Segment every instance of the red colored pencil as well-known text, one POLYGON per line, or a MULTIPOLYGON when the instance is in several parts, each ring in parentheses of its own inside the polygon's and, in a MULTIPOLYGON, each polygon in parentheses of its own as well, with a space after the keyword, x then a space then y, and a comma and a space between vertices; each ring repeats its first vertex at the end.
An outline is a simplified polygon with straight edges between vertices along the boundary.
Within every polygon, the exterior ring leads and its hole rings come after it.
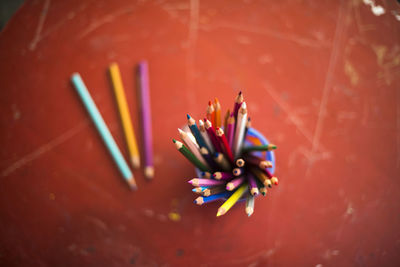
POLYGON ((211 122, 207 119, 204 119, 204 122, 207 133, 214 147, 217 152, 223 152, 221 147, 214 129, 211 122))
POLYGON ((223 148, 224 153, 226 154, 228 158, 231 162, 232 164, 234 161, 233 154, 226 138, 224 132, 221 128, 217 128, 216 131, 216 135, 222 148, 223 148))

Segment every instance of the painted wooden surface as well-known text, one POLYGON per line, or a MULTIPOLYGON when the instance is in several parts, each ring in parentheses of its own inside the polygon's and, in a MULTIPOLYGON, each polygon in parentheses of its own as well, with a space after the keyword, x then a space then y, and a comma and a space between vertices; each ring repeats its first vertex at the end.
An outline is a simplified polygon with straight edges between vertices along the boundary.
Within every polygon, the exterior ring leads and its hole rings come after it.
POLYGON ((399 4, 395 1, 134 1, 28 0, 0 34, 0 264, 4 266, 121 266, 134 264, 145 266, 398 266, 400 259, 400 90, 400 37, 399 4), (244 91, 253 125, 277 145, 277 173, 281 183, 264 198, 257 198, 254 215, 247 219, 243 205, 234 208, 225 216, 215 218, 218 203, 200 207, 193 204, 195 197, 186 181, 194 175, 192 168, 173 147, 171 138, 177 137, 177 128, 184 124, 188 112, 196 118, 203 116, 208 100, 218 96, 224 110, 232 107, 232 100, 240 88, 244 91), (147 182, 140 171, 135 171, 139 191, 132 194, 125 185, 69 81, 72 72, 80 72, 123 152, 127 156, 115 101, 106 70, 112 61, 119 63, 130 107, 138 132, 137 97, 134 88, 134 66, 141 59, 149 60, 156 174, 153 182, 147 182))

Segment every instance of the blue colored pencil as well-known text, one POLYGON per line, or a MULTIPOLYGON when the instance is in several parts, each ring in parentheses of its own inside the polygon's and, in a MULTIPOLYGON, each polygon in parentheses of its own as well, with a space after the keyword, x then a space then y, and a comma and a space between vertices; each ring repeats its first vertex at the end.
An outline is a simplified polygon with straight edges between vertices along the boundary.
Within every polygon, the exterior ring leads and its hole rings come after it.
POLYGON ((79 73, 73 73, 71 79, 73 84, 90 116, 96 127, 105 144, 117 166, 123 177, 126 181, 132 190, 136 190, 137 188, 136 182, 133 175, 121 153, 107 126, 104 121, 99 111, 81 77, 79 73))
POLYGON ((208 149, 206 150, 210 150, 203 138, 200 132, 194 119, 188 114, 187 113, 188 125, 197 142, 199 146, 200 147, 204 147, 208 149))
POLYGON ((231 196, 233 192, 228 192, 226 191, 221 193, 208 196, 203 196, 196 198, 197 199, 193 202, 196 203, 198 205, 202 205, 202 204, 218 200, 218 199, 227 198, 231 196))

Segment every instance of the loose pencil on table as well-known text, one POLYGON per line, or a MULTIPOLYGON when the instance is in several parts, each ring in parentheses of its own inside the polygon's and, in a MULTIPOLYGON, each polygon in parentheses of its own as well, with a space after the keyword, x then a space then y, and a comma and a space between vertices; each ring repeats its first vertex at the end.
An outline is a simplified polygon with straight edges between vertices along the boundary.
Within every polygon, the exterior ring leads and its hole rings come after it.
POLYGON ((224 215, 235 205, 239 203, 245 203, 245 212, 249 217, 255 212, 255 198, 259 195, 266 196, 267 188, 278 184, 278 178, 274 175, 275 167, 275 158, 274 151, 277 147, 267 141, 264 136, 252 127, 248 113, 248 103, 244 102, 243 92, 239 92, 234 101, 233 112, 228 111, 223 119, 220 101, 216 97, 213 103, 209 101, 206 110, 206 116, 205 120, 199 120, 197 125, 195 119, 187 114, 188 131, 177 129, 182 142, 172 139, 178 151, 194 165, 198 176, 188 181, 194 187, 193 192, 201 195, 193 201, 198 205, 216 201, 223 201, 217 212, 217 217, 224 215))

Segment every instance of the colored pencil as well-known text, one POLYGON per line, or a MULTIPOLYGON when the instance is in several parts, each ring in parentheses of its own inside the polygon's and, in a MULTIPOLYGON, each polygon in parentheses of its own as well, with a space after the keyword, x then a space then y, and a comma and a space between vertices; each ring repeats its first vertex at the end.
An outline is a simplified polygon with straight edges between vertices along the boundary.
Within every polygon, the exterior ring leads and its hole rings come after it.
POLYGON ((229 120, 230 114, 231 114, 229 109, 228 109, 224 118, 224 131, 227 132, 228 118, 229 120))
POLYGON ((178 150, 180 152, 194 165, 202 171, 207 171, 209 170, 207 166, 206 166, 194 156, 192 152, 185 146, 184 147, 183 143, 174 139, 173 138, 173 142, 178 150))
POLYGON ((180 129, 178 127, 178 131, 181 138, 184 142, 188 148, 197 159, 207 167, 207 169, 211 169, 210 168, 208 164, 203 157, 200 152, 198 147, 197 143, 193 142, 193 140, 189 138, 188 134, 180 129))
POLYGON ((209 148, 206 143, 201 134, 198 128, 195 120, 188 114, 187 113, 188 125, 192 133, 196 140, 196 141, 200 148, 201 147, 206 147, 209 151, 209 148))
POLYGON ((266 175, 270 180, 271 184, 279 185, 278 184, 278 178, 274 176, 270 173, 268 169, 264 168, 266 169, 262 169, 262 172, 266 174, 266 175))
POLYGON ((125 180, 133 191, 137 189, 136 182, 134 176, 121 153, 121 152, 116 143, 110 132, 99 111, 83 81, 79 73, 73 73, 71 79, 73 84, 81 99, 95 126, 107 148, 119 170, 125 180))
POLYGON ((206 147, 201 147, 200 149, 200 153, 205 160, 211 168, 211 169, 215 169, 218 168, 218 167, 212 156, 209 152, 206 147))
POLYGON ((244 100, 241 90, 235 100, 234 105, 233 114, 235 119, 237 118, 238 114, 238 112, 244 100))
POLYGON ((236 159, 241 153, 242 147, 242 146, 244 139, 245 123, 246 125, 247 119, 247 107, 245 102, 243 102, 240 108, 238 113, 236 126, 233 146, 233 152, 236 159))
POLYGON ((197 193, 201 194, 199 193, 202 193, 203 190, 208 189, 205 187, 196 187, 192 189, 193 192, 197 193))
POLYGON ((249 194, 248 195, 246 201, 246 207, 245 209, 246 213, 248 216, 249 217, 253 214, 254 210, 254 203, 255 197, 253 195, 249 194))
POLYGON ((139 168, 140 164, 140 156, 133 127, 127 102, 122 81, 119 68, 117 63, 112 63, 109 68, 111 80, 114 90, 121 120, 127 145, 131 160, 132 166, 135 168, 139 168))
POLYGON ((270 188, 270 182, 271 184, 270 180, 267 175, 260 170, 261 169, 255 168, 251 168, 250 171, 258 178, 260 182, 266 186, 269 186, 270 188))
POLYGON ((142 135, 144 146, 144 172, 146 177, 150 179, 154 177, 153 151, 152 136, 151 114, 149 82, 148 63, 145 61, 140 62, 138 67, 139 81, 140 100, 140 105, 142 121, 142 135))
POLYGON ((251 126, 251 118, 249 117, 248 116, 245 128, 244 136, 244 140, 246 138, 248 130, 251 126))
POLYGON ((223 153, 217 152, 214 155, 214 159, 217 164, 225 171, 229 171, 231 169, 231 165, 230 164, 226 158, 223 153))
POLYGON ((215 123, 215 110, 213 105, 211 101, 209 101, 208 104, 206 112, 206 117, 210 122, 215 123))
POLYGON ((231 163, 235 162, 234 161, 232 152, 225 135, 223 129, 218 127, 217 129, 216 127, 216 135, 220 145, 223 151, 231 163))
POLYGON ((227 126, 226 135, 229 145, 231 148, 232 150, 233 146, 234 137, 235 129, 235 116, 234 118, 233 113, 231 113, 229 119, 228 117, 228 122, 227 126))
POLYGON ((270 144, 266 145, 251 146, 243 147, 242 149, 242 153, 247 153, 255 151, 269 151, 273 150, 277 148, 276 145, 270 144))
POLYGON ((236 166, 241 167, 245 166, 245 162, 243 158, 240 158, 235 161, 236 165, 236 166))
POLYGON ((203 178, 211 178, 212 174, 209 172, 202 172, 201 175, 203 178))
POLYGON ((219 180, 229 180, 235 177, 233 175, 231 172, 216 172, 213 174, 213 178, 219 180))
POLYGON ((259 194, 259 190, 257 185, 256 178, 252 175, 254 174, 248 173, 247 176, 249 184, 250 193, 255 196, 259 194))
POLYGON ((270 179, 272 184, 277 185, 278 185, 279 182, 277 177, 274 176, 270 179))
POLYGON ((221 193, 208 196, 198 197, 195 201, 196 204, 198 205, 202 205, 202 204, 211 202, 228 197, 229 197, 233 194, 230 192, 226 192, 226 191, 221 193))
POLYGON ((219 181, 210 179, 194 178, 187 182, 197 187, 198 186, 215 186, 225 184, 225 182, 223 181, 219 181))
POLYGON ((206 130, 203 120, 199 120, 199 126, 198 126, 200 133, 208 148, 210 153, 213 154, 215 151, 215 149, 206 130))
POLYGON ((239 186, 244 182, 245 178, 245 176, 241 176, 241 177, 236 178, 232 180, 228 183, 226 185, 226 190, 231 191, 238 187, 239 186))
POLYGON ((203 196, 208 196, 217 194, 225 191, 225 186, 216 186, 214 187, 206 188, 206 189, 202 191, 203 196))
POLYGON ((262 169, 268 168, 272 167, 272 162, 261 158, 250 154, 249 154, 247 155, 246 156, 246 162, 250 164, 254 165, 262 169))
POLYGON ((216 152, 222 152, 222 149, 219 142, 215 131, 211 123, 208 119, 204 119, 204 124, 205 128, 213 146, 214 147, 216 152))
POLYGON ((215 113, 214 124, 216 128, 219 127, 221 127, 221 106, 218 99, 216 97, 214 100, 214 107, 215 113))
POLYGON ((243 174, 244 174, 244 168, 234 168, 232 172, 234 176, 239 176, 243 174))
POLYGON ((239 187, 219 208, 216 216, 218 217, 227 213, 229 210, 242 196, 246 191, 247 193, 247 184, 245 183, 239 187))
POLYGON ((264 196, 266 196, 267 192, 267 188, 264 186, 263 186, 259 188, 259 192, 264 196))

